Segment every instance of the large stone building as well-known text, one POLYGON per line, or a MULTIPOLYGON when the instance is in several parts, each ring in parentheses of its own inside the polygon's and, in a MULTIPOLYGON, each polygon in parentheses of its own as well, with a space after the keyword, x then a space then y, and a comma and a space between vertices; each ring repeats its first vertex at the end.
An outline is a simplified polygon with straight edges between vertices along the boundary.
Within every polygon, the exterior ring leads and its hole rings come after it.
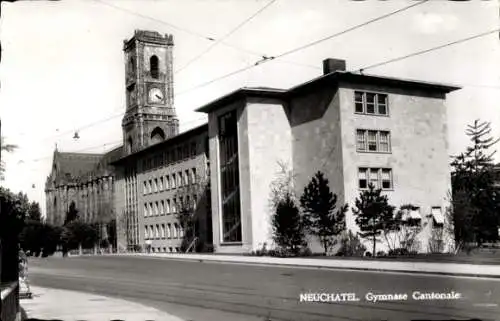
MULTIPOLYGON (((445 100, 446 94, 459 88, 438 84, 345 72, 345 60, 326 59, 323 63, 324 75, 288 90, 268 88, 241 88, 198 109, 208 115, 208 123, 179 135, 173 97, 172 36, 146 31, 136 31, 133 38, 124 42, 127 105, 122 124, 124 146, 112 152, 110 156, 55 153, 53 172, 48 182, 47 213, 59 218, 69 199, 82 199, 81 206, 92 209, 95 201, 88 198, 71 196, 70 188, 72 181, 65 180, 67 173, 79 177, 99 163, 108 173, 92 176, 84 175, 82 193, 88 195, 87 186, 94 190, 93 178, 108 177, 104 182, 114 182, 111 192, 105 199, 114 203, 110 212, 116 219, 119 250, 134 250, 147 247, 156 252, 175 252, 184 249, 196 239, 200 249, 211 244, 216 252, 248 252, 273 243, 270 224, 271 212, 269 205, 270 186, 279 171, 279 164, 286 163, 296 176, 294 189, 299 195, 316 171, 324 172, 340 204, 346 203, 352 208, 355 198, 372 183, 381 188, 395 207, 410 203, 417 207, 410 214, 424 229, 420 234, 422 252, 428 249, 426 242, 435 229, 442 229, 450 184, 445 100), (192 205, 196 232, 187 237, 179 215, 186 203, 192 205), (80 160, 73 170, 68 172, 71 155, 80 160)), ((358 230, 351 209, 346 215, 346 228, 358 230)), ((311 239, 310 245, 313 250, 319 249, 317 240, 311 239)))
MULTIPOLYGON (((247 252, 272 243, 269 206, 270 184, 278 171, 280 163, 287 163, 295 175, 295 188, 299 195, 317 170, 324 172, 338 198, 339 205, 346 203, 351 207, 346 216, 346 228, 352 230, 358 230, 352 210, 356 197, 371 183, 381 188, 393 205, 399 206, 410 203, 419 208, 408 214, 419 219, 423 230, 420 234, 420 251, 428 250, 427 242, 434 229, 441 229, 444 222, 444 213, 449 201, 447 197, 451 189, 446 118, 445 95, 459 88, 438 84, 345 72, 345 62, 328 58, 324 63, 324 76, 287 90, 264 88, 243 88, 202 107, 197 111, 208 113, 210 169, 211 177, 214 248, 216 252, 247 252)), ((310 245, 314 248, 319 243, 313 240, 310 245)))

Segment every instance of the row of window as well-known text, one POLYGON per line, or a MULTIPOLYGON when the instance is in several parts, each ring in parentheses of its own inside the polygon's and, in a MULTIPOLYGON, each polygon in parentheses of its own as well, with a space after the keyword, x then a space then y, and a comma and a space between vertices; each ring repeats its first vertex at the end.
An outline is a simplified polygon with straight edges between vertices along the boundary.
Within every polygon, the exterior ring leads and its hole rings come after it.
POLYGON ((143 160, 142 167, 143 165, 143 170, 149 170, 163 166, 168 165, 185 160, 190 158, 194 158, 197 154, 197 142, 190 142, 155 154, 143 160))
POLYGON ((388 168, 369 168, 363 167, 358 169, 358 187, 361 189, 367 189, 370 184, 374 185, 376 189, 380 188, 384 190, 393 190, 393 184, 392 169, 388 168))
POLYGON ((159 178, 150 179, 143 182, 143 195, 159 192, 166 190, 173 189, 184 186, 188 186, 197 182, 197 173, 196 168, 192 168, 191 170, 187 170, 169 175, 163 176, 159 178))
POLYGON ((144 204, 144 217, 148 217, 169 214, 173 214, 187 207, 191 209, 195 210, 198 200, 198 198, 196 194, 191 197, 188 195, 185 197, 173 198, 172 201, 170 199, 147 203, 144 204))
POLYGON ((388 104, 388 98, 387 94, 375 93, 363 92, 359 91, 355 91, 355 95, 354 99, 355 103, 355 112, 360 114, 373 115, 380 115, 387 116, 389 115, 388 104))
POLYGON ((357 151, 362 152, 375 152, 388 153, 391 151, 390 132, 388 131, 368 130, 362 129, 358 129, 356 132, 357 139, 356 141, 357 151))
POLYGON ((181 224, 175 223, 171 224, 170 222, 166 224, 160 224, 145 226, 145 240, 154 239, 178 239, 184 237, 184 228, 181 224))

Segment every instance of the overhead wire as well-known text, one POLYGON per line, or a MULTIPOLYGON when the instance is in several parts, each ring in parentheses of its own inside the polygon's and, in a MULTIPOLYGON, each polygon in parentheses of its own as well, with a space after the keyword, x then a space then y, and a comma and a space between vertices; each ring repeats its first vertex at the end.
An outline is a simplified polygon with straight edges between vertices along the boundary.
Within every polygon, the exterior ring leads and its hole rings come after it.
POLYGON ((206 54, 216 46, 223 42, 226 39, 232 35, 253 19, 263 12, 278 0, 271 0, 265 5, 250 16, 243 21, 230 31, 226 34, 214 42, 206 49, 189 61, 182 67, 178 69, 175 73, 176 74, 180 72, 188 67, 199 59, 206 54))

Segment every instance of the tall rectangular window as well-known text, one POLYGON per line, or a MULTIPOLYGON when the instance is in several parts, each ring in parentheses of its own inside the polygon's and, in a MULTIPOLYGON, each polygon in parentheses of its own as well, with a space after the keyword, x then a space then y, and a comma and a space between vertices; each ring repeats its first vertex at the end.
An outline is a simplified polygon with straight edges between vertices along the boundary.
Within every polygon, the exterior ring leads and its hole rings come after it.
POLYGON ((171 188, 170 183, 170 177, 167 175, 165 178, 165 190, 167 190, 171 188))
POLYGON ((159 191, 163 191, 164 184, 164 180, 163 175, 161 178, 160 176, 159 185, 159 191))
POLYGON ((149 216, 153 216, 153 203, 149 203, 149 216))
POLYGON ((178 187, 182 187, 183 185, 183 177, 182 172, 178 172, 177 179, 178 179, 177 184, 178 187))
POLYGON ((377 132, 375 131, 368 131, 368 151, 377 151, 377 132))
POLYGON ((165 237, 165 224, 161 224, 161 238, 164 239, 165 237))
POLYGON ((156 177, 154 180, 154 186, 153 184, 154 190, 155 193, 158 192, 158 180, 156 177))
POLYGON ((147 184, 145 180, 143 183, 143 195, 146 195, 148 191, 147 190, 147 184))
POLYGON ((389 115, 388 106, 388 98, 387 94, 377 93, 364 92, 360 91, 355 91, 354 96, 355 113, 365 114, 372 115, 389 115))
POLYGON ((379 170, 377 169, 371 168, 369 172, 369 184, 372 184, 377 190, 379 187, 379 170))
POLYGON ((389 169, 382 169, 381 172, 381 185, 382 189, 392 189, 392 185, 391 170, 389 169))
POLYGON ((157 240, 160 236, 159 231, 159 226, 160 225, 156 224, 155 229, 155 236, 157 240))
POLYGON ((366 139, 365 130, 357 130, 356 134, 357 144, 357 150, 360 151, 365 151, 366 149, 366 139))
POLYGON ((144 217, 147 217, 148 215, 148 209, 147 204, 144 204, 144 217))
POLYGON ((379 150, 382 152, 390 152, 390 135, 388 131, 380 131, 379 134, 379 150))
POLYGON ((160 210, 159 208, 160 215, 164 215, 165 213, 164 200, 161 200, 160 205, 160 210))
POLYGON ((197 183, 197 177, 196 177, 197 175, 196 168, 192 168, 191 173, 192 178, 191 179, 192 183, 195 184, 197 183))
POLYGON ((242 242, 241 214, 240 203, 239 178, 238 143, 236 109, 218 118, 220 153, 220 169, 221 187, 222 209, 222 242, 242 242))
POLYGON ((167 232, 166 230, 167 234, 167 238, 171 238, 171 225, 169 222, 167 225, 167 232))
POLYGON ((183 185, 188 186, 190 183, 190 177, 189 170, 185 170, 184 178, 185 182, 184 182, 185 184, 183 185))
POLYGON ((171 184, 171 188, 176 188, 176 174, 172 174, 171 184))
POLYGON ((166 214, 170 214, 171 213, 170 200, 167 200, 166 203, 166 214))
POLYGON ((145 226, 145 231, 144 229, 145 233, 144 231, 145 238, 146 240, 149 239, 148 226, 145 226))
POLYGON ((171 206, 171 211, 172 213, 176 213, 177 211, 177 206, 176 199, 175 197, 172 201, 171 206))
POLYGON ((156 201, 154 207, 155 215, 158 216, 159 214, 159 206, 158 201, 156 201))
POLYGON ((367 175, 368 171, 367 168, 360 168, 358 172, 358 176, 359 186, 360 189, 366 189, 368 186, 368 179, 367 175))

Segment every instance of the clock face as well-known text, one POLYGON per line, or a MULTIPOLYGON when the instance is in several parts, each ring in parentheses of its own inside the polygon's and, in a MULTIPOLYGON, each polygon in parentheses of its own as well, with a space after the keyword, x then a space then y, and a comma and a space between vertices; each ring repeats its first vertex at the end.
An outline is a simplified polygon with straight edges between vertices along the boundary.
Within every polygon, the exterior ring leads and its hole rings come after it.
POLYGON ((154 103, 162 103, 164 99, 163 91, 159 88, 151 88, 149 91, 149 102, 154 103))

